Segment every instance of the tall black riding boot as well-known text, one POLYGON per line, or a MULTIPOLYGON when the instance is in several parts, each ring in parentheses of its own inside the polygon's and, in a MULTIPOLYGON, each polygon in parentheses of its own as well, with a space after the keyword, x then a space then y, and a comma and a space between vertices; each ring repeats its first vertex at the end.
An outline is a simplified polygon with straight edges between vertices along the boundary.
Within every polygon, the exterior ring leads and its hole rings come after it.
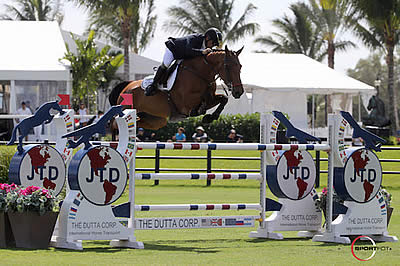
POLYGON ((151 96, 155 94, 157 90, 157 87, 163 76, 164 76, 165 72, 167 69, 162 63, 158 68, 152 83, 146 87, 145 94, 147 96, 151 96))

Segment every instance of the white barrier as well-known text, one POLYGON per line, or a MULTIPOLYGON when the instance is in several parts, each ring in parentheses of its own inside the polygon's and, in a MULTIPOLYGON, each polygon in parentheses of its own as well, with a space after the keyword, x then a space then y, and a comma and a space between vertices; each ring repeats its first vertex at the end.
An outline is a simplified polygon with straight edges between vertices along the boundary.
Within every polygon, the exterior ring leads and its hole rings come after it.
MULTIPOLYGON (((55 236, 54 246, 73 249, 82 249, 81 240, 111 240, 110 245, 117 247, 144 248, 143 243, 136 240, 135 230, 183 229, 252 227, 258 222, 257 231, 251 232, 249 237, 279 239, 284 237, 274 231, 300 231, 298 236, 313 237, 313 241, 322 241, 348 243, 341 235, 349 232, 342 230, 336 220, 332 225, 332 195, 333 187, 332 182, 334 174, 333 161, 343 156, 343 151, 340 145, 342 128, 336 124, 331 125, 330 144, 276 144, 276 132, 279 122, 271 115, 262 115, 260 129, 261 143, 256 144, 194 143, 136 143, 136 115, 135 110, 125 110, 125 115, 116 119, 119 125, 120 133, 120 140, 117 149, 125 162, 129 163, 129 174, 131 178, 129 184, 129 202, 113 208, 109 205, 99 206, 88 201, 84 193, 77 190, 70 191, 62 206, 58 235, 55 236), (135 205, 135 183, 136 179, 194 180, 199 179, 254 179, 260 181, 260 203, 195 204, 135 205), (261 174, 240 173, 222 174, 150 174, 136 173, 135 169, 137 149, 219 150, 256 150, 261 151, 261 174), (316 192, 312 187, 313 183, 309 179, 312 175, 311 164, 301 166, 302 160, 306 161, 308 150, 320 150, 324 151, 329 150, 329 187, 327 227, 325 232, 321 233, 321 212, 315 207, 316 192), (260 215, 248 216, 163 217, 151 218, 135 218, 135 211, 186 211, 209 210, 258 210, 260 215), (308 189, 295 191, 295 196, 291 199, 290 185, 277 184, 279 189, 283 190, 289 186, 289 191, 280 191, 286 197, 279 196, 279 203, 266 199, 266 188, 267 176, 283 170, 279 167, 286 167, 282 179, 298 182, 308 189), (273 214, 266 218, 266 210, 274 210, 273 214), (297 164, 293 165, 291 159, 298 159, 297 164), (295 174, 302 174, 302 179, 295 174), (333 126, 337 126, 333 133, 333 126), (306 179, 309 183, 304 185, 306 179), (99 229, 92 226, 98 225, 99 229)), ((388 237, 385 227, 378 230, 373 230, 372 234, 379 233, 378 239, 388 241, 397 241, 396 237, 388 237)), ((375 208, 359 204, 353 207, 349 202, 348 207, 356 214, 358 210, 360 215, 375 208)), ((368 235, 371 231, 362 229, 362 234, 368 235)))
MULTIPOLYGON (((381 193, 379 192, 382 178, 382 170, 378 159, 372 150, 366 149, 363 147, 351 148, 346 148, 344 144, 344 132, 351 122, 353 129, 353 137, 356 131, 364 131, 353 121, 348 121, 339 115, 329 115, 328 125, 329 127, 329 144, 332 148, 328 163, 328 185, 326 223, 326 228, 324 232, 313 237, 313 241, 342 243, 347 244, 351 243, 349 235, 366 235, 377 241, 398 242, 397 236, 389 236, 387 229, 387 207, 381 193), (345 200, 343 205, 334 205, 333 197, 334 187, 335 182, 335 191, 345 200), (332 220, 336 208, 338 217, 332 220), (368 192, 368 188, 372 186, 374 189, 368 192), (342 211, 338 212, 341 206, 342 211), (366 173, 365 177, 362 173, 366 173)), ((362 137, 368 146, 367 141, 372 138, 370 133, 366 132, 360 132, 356 137, 362 137)))

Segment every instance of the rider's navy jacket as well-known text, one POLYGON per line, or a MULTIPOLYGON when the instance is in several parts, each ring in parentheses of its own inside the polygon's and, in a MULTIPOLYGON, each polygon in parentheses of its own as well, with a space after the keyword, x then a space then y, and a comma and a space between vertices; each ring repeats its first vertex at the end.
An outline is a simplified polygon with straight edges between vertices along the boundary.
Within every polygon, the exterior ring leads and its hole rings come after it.
POLYGON ((175 59, 187 59, 202 55, 202 51, 203 51, 202 47, 204 39, 205 39, 205 35, 201 34, 193 34, 178 38, 174 38, 170 37, 165 43, 167 47, 173 54, 175 59))

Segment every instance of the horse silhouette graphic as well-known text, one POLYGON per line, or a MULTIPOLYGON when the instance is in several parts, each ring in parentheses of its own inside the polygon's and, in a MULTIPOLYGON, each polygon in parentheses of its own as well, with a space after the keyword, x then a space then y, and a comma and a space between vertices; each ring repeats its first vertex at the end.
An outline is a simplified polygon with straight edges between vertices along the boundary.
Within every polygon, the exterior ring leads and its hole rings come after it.
POLYGON ((363 129, 362 129, 350 114, 350 113, 343 111, 340 112, 343 118, 350 124, 353 129, 353 133, 352 137, 355 138, 362 138, 367 149, 371 149, 377 151, 381 151, 381 147, 382 143, 386 143, 386 141, 378 136, 363 129))
POLYGON ((104 135, 106 132, 106 128, 107 124, 115 115, 119 115, 120 117, 124 116, 122 104, 117 106, 113 106, 100 118, 98 122, 79 129, 69 133, 62 136, 62 138, 75 137, 80 137, 76 142, 71 139, 68 140, 68 148, 75 148, 84 142, 85 147, 84 148, 85 150, 90 149, 91 145, 89 141, 92 136, 97 133, 104 135))
POLYGON ((19 139, 19 143, 17 148, 20 154, 23 152, 22 143, 23 139, 28 135, 29 131, 35 127, 44 124, 42 123, 48 124, 53 120, 54 116, 49 113, 51 109, 57 110, 61 115, 65 113, 64 112, 58 103, 58 101, 53 101, 42 104, 34 114, 24 119, 17 124, 14 128, 12 134, 11 140, 6 145, 13 145, 16 140, 16 134, 18 129, 20 135, 18 139, 19 139))
POLYGON ((287 138, 294 137, 297 139, 300 144, 306 144, 308 140, 309 141, 314 141, 319 142, 322 140, 294 127, 292 123, 286 118, 284 114, 278 111, 272 111, 273 115, 278 119, 279 119, 282 124, 286 127, 286 136, 287 138))

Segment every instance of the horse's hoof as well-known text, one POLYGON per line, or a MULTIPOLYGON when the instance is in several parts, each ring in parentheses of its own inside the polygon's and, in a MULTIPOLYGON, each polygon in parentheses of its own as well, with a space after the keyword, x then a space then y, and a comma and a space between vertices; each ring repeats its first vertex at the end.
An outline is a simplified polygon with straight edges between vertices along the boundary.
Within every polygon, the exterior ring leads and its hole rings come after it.
POLYGON ((205 115, 202 119, 202 123, 208 124, 215 120, 215 117, 212 115, 209 114, 205 115))

